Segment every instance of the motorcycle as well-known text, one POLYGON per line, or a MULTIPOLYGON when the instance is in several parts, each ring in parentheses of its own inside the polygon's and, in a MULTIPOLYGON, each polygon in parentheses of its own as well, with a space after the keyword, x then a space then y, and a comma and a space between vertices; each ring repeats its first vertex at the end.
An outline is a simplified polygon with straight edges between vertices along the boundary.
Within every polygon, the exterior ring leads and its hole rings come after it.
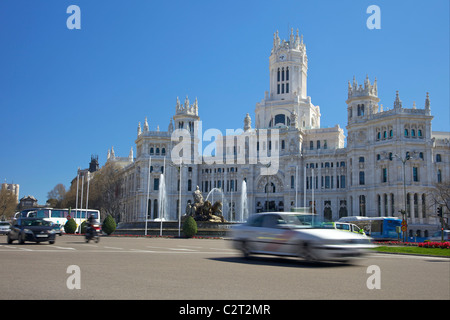
POLYGON ((90 240, 94 240, 97 244, 100 240, 100 225, 94 224, 86 228, 85 239, 85 240, 87 244, 90 240))

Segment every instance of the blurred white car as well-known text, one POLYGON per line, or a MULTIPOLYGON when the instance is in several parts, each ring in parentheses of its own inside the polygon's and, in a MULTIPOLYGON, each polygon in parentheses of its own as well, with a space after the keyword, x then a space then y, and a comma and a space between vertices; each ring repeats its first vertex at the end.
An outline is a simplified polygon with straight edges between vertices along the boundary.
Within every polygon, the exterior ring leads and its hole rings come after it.
POLYGON ((365 254, 367 249, 376 247, 372 243, 370 237, 350 232, 344 232, 334 229, 324 228, 322 224, 315 215, 291 212, 271 212, 267 213, 260 213, 252 215, 246 223, 233 227, 231 231, 231 235, 234 248, 242 251, 246 258, 251 254, 263 254, 293 256, 299 257, 309 261, 347 261, 361 257, 365 254))
POLYGON ((0 234, 5 234, 9 233, 10 229, 10 222, 6 221, 0 221, 0 234))

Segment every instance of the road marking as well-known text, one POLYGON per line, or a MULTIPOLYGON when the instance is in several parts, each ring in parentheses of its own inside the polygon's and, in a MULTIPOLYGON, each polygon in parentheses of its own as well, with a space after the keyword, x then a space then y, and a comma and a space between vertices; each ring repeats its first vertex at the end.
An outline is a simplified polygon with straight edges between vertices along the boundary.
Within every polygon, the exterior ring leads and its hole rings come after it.
POLYGON ((121 250, 125 250, 123 248, 115 247, 104 246, 105 249, 110 249, 121 250))
POLYGON ((178 247, 188 248, 192 248, 199 249, 203 247, 198 246, 186 246, 178 245, 178 247))
POLYGON ((190 252, 194 251, 198 251, 197 250, 182 248, 167 248, 168 250, 179 251, 192 251, 190 252))
POLYGON ((76 250, 75 248, 69 247, 64 247, 51 245, 51 246, 48 247, 53 248, 67 250, 76 250))
POLYGON ((18 250, 27 251, 33 251, 32 249, 24 248, 17 247, 13 246, 5 246, 5 248, 11 249, 15 250, 14 249, 18 250))
POLYGON ((135 252, 144 252, 153 253, 157 251, 154 251, 140 249, 130 249, 130 251, 135 252))
POLYGON ((236 251, 236 249, 224 248, 210 248, 209 249, 213 250, 217 250, 232 251, 236 251))

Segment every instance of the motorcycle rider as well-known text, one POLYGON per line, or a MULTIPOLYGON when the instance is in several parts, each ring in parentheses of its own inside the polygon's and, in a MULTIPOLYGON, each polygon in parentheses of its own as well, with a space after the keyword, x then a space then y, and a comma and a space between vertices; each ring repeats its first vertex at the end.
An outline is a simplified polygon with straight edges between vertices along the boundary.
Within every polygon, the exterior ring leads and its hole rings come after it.
POLYGON ((87 233, 93 236, 94 231, 93 227, 92 227, 96 220, 94 214, 90 214, 86 222, 87 233))

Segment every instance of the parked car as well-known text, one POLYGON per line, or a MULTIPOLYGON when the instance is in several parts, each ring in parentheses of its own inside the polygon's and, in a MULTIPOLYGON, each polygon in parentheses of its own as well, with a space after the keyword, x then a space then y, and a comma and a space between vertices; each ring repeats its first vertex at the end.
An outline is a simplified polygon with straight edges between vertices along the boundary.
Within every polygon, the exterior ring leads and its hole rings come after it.
POLYGON ((63 236, 61 235, 65 232, 64 230, 64 226, 60 224, 53 224, 53 229, 55 232, 55 234, 58 234, 59 236, 63 236))
POLYGON ((372 243, 370 237, 350 232, 344 232, 334 229, 324 228, 322 223, 315 215, 291 212, 270 212, 268 213, 258 213, 251 216, 246 223, 233 227, 231 231, 231 236, 234 248, 242 251, 245 257, 247 257, 252 254, 264 254, 290 256, 295 256, 310 261, 347 261, 364 256, 367 249, 375 247, 372 243))
POLYGON ((10 230, 10 222, 6 221, 0 221, 0 234, 7 234, 10 230))
POLYGON ((450 241, 450 230, 440 230, 436 232, 435 232, 432 237, 431 237, 427 240, 434 241, 441 241, 442 239, 442 233, 444 234, 443 236, 443 240, 446 241, 450 241))
POLYGON ((359 234, 366 235, 363 229, 358 227, 357 225, 351 223, 339 222, 326 222, 322 225, 326 228, 330 228, 339 230, 343 231, 352 232, 359 234))
POLYGON ((9 245, 15 240, 22 244, 26 241, 40 242, 47 241, 52 245, 55 241, 55 232, 53 229, 53 223, 45 220, 41 218, 19 218, 14 220, 10 230, 7 236, 7 241, 9 245))

